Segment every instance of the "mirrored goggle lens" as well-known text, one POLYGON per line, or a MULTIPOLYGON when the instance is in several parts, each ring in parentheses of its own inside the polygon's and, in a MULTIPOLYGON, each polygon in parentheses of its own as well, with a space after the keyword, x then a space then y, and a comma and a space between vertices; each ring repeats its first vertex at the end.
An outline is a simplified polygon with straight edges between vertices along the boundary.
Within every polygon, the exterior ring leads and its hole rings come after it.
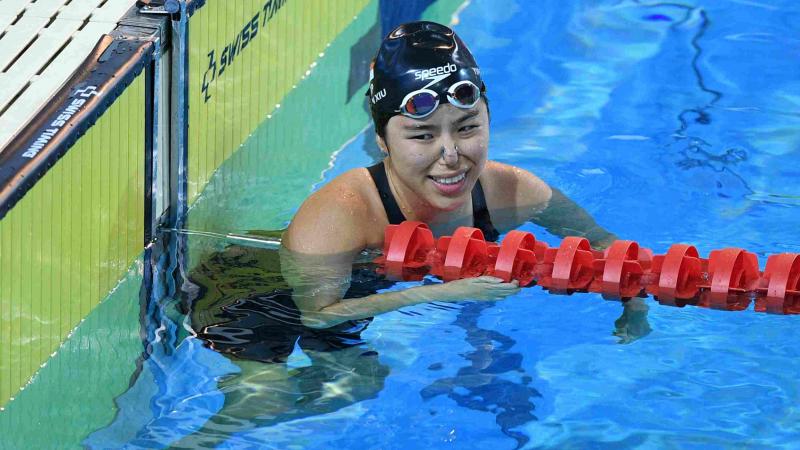
POLYGON ((425 117, 434 111, 438 105, 438 97, 432 93, 424 92, 420 92, 410 97, 403 106, 404 113, 414 117, 425 117))
POLYGON ((467 82, 453 87, 449 93, 450 98, 450 102, 460 107, 471 108, 476 104, 480 97, 480 90, 476 85, 470 82, 467 82))

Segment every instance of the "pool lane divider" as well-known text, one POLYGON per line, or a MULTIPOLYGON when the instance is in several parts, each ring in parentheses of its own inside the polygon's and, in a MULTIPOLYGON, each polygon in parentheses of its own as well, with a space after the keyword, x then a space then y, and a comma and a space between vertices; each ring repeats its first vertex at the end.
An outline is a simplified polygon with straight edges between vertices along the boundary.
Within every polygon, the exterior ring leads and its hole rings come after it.
POLYGON ((386 226, 383 255, 375 260, 388 278, 398 280, 419 280, 430 274, 446 282, 485 275, 502 278, 506 283, 516 279, 522 287, 536 284, 554 294, 571 294, 577 292, 597 293, 610 300, 652 295, 660 304, 682 307, 688 304, 708 308, 734 311, 747 309, 754 300, 756 311, 777 314, 800 314, 800 254, 784 253, 769 256, 765 270, 760 272, 756 255, 741 248, 725 248, 711 251, 708 258, 701 258, 695 246, 674 243, 664 255, 654 255, 652 251, 631 240, 617 240, 604 251, 592 249, 586 237, 565 237, 557 248, 536 240, 534 234, 516 230, 509 232, 500 244, 486 242, 480 229, 460 226, 452 235, 434 239, 431 230, 423 222, 407 221, 400 224, 386 226))

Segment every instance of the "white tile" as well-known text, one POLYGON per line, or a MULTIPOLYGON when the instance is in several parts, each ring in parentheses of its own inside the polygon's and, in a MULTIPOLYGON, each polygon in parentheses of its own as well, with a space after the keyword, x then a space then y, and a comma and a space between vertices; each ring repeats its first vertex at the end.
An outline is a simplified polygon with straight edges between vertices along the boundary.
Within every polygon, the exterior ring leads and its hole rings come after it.
POLYGON ((28 81, 30 77, 24 77, 14 74, 0 74, 0 86, 4 87, 0 91, 0 110, 4 109, 11 99, 15 97, 28 81))
MULTIPOLYGON (((34 3, 29 5, 25 11, 24 16, 43 17, 49 19, 53 17, 64 4, 67 0, 38 0, 34 3)), ((84 0, 73 0, 79 2, 84 0)))
POLYGON ((92 14, 91 21, 104 21, 117 23, 128 10, 136 3, 135 0, 110 0, 99 9, 98 9, 92 14))
POLYGON ((4 32, 11 24, 16 18, 16 16, 8 16, 0 15, 0 33, 4 32))
POLYGON ((96 8, 103 0, 76 0, 62 8, 59 12, 58 19, 64 19, 85 20, 93 13, 96 8))
POLYGON ((0 0, 0 15, 5 16, 12 16, 12 21, 14 17, 15 18, 32 3, 31 0, 0 0))
POLYGON ((11 138, 45 106, 47 101, 54 95, 78 68, 95 46, 102 35, 109 33, 116 25, 101 22, 99 23, 90 23, 82 30, 75 34, 71 42, 47 68, 44 72, 33 81, 31 85, 0 118, 0 150, 9 143, 11 138))
POLYGON ((36 40, 20 57, 9 69, 7 73, 30 77, 37 73, 55 54, 77 31, 83 22, 74 20, 55 20, 49 27, 42 29, 36 40))
POLYGON ((0 72, 33 40, 41 29, 45 26, 50 19, 34 17, 23 17, 18 23, 8 28, 5 35, 0 40, 0 72))

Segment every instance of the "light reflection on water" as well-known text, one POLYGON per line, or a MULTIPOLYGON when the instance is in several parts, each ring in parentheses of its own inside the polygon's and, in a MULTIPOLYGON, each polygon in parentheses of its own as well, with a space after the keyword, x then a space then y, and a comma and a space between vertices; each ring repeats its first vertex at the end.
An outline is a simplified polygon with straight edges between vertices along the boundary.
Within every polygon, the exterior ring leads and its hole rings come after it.
MULTIPOLYGON (((163 277, 175 263, 163 258, 153 266, 153 286, 144 324, 150 341, 142 369, 130 389, 116 400, 121 410, 111 425, 94 433, 83 443, 90 447, 114 447, 234 448, 270 436, 268 443, 291 442, 306 430, 293 428, 297 423, 331 415, 345 419, 363 406, 391 394, 386 389, 391 375, 399 381, 409 376, 418 385, 417 398, 430 421, 438 416, 459 418, 446 403, 452 401, 464 410, 486 414, 494 420, 485 423, 523 447, 530 439, 517 428, 537 419, 535 400, 542 395, 533 385, 534 376, 526 370, 514 339, 492 327, 478 324, 484 312, 494 307, 493 303, 446 304, 434 302, 380 316, 378 330, 367 328, 372 320, 344 324, 334 331, 303 328, 281 273, 279 252, 274 249, 248 246, 260 237, 226 240, 205 234, 172 232, 163 235, 162 240, 179 246, 188 244, 207 248, 207 258, 176 281, 163 277), (422 355, 414 350, 429 333, 458 334, 456 339, 432 339, 439 344, 422 355), (419 373, 410 366, 421 364, 423 359, 429 362, 419 373), (453 361, 451 352, 467 344, 453 361), (280 438, 270 435, 275 429, 284 429, 280 438), (387 339, 382 335, 388 331, 398 334, 387 339)), ((379 290, 406 288, 416 283, 390 283, 375 272, 376 265, 366 262, 355 265, 348 296, 360 297, 379 290)), ((461 424, 448 431, 448 440, 467 433, 461 424)), ((617 330, 625 329, 630 320, 624 316, 618 319, 617 330)), ((639 337, 632 332, 624 337, 632 341, 639 337)), ((376 255, 365 252, 361 259, 368 260, 376 255)), ((437 440, 439 432, 426 437, 437 440)), ((186 254, 173 247, 173 254, 186 254)))
MULTIPOLYGON (((364 329, 354 346, 325 353, 292 345, 283 361, 264 363, 214 352, 192 333, 241 313, 230 305, 284 288, 275 252, 237 231, 235 236, 191 235, 188 241, 206 261, 205 280, 182 284, 173 300, 160 300, 159 329, 172 330, 172 345, 154 346, 139 378, 119 400, 120 412, 113 424, 89 437, 87 445, 154 447, 175 443, 232 448, 254 445, 312 448, 392 448, 458 445, 467 447, 730 446, 740 445, 790 447, 798 434, 798 348, 792 344, 797 318, 693 308, 670 308, 645 299, 629 310, 592 294, 555 298, 534 287, 498 304, 427 304, 379 316, 364 329)), ((796 172, 800 132, 798 67, 791 53, 799 48, 793 32, 800 23, 800 11, 794 2, 764 5, 753 2, 676 3, 608 2, 543 2, 533 15, 522 1, 473 1, 463 13, 458 30, 481 62, 492 102, 492 158, 532 170, 582 204, 612 231, 663 253, 674 242, 696 243, 701 253, 727 246, 741 246, 762 256, 785 251, 799 252, 796 172)), ((375 147, 369 130, 340 152, 325 180, 352 167, 371 164, 375 147)), ((551 244, 559 240, 530 225, 525 228, 551 244)))

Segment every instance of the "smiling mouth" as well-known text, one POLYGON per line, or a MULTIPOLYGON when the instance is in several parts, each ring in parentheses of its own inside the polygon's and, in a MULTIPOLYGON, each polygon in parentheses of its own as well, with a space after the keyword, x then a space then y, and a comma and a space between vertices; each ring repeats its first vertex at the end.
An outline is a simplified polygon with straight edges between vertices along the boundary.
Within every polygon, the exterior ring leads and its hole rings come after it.
POLYGON ((468 171, 454 177, 445 178, 429 176, 428 178, 432 179, 434 182, 445 185, 451 185, 456 184, 464 180, 468 171))

